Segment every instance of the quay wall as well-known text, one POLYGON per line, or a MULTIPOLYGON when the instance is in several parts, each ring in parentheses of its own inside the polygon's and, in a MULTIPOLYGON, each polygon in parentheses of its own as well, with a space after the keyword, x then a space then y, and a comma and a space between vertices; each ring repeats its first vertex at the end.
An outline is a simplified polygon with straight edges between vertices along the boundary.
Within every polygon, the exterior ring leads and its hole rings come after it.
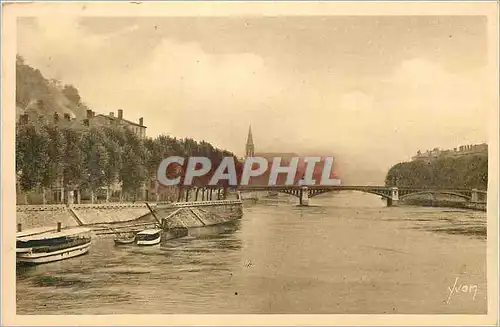
POLYGON ((67 207, 63 205, 46 205, 42 206, 30 205, 22 205, 16 207, 16 218, 17 224, 21 224, 23 230, 27 229, 50 226, 57 227, 57 222, 61 222, 62 226, 68 226, 72 227, 80 225, 79 224, 68 211, 67 207))
POLYGON ((442 207, 453 208, 468 209, 482 211, 487 211, 487 203, 476 203, 465 201, 456 201, 441 199, 434 199, 416 198, 413 199, 408 199, 400 200, 400 205, 405 205, 403 204, 431 207, 442 207))
POLYGON ((238 200, 227 200, 225 201, 206 201, 200 205, 195 202, 189 203, 180 203, 164 208, 158 206, 155 210, 164 220, 162 238, 162 242, 189 235, 192 233, 198 234, 204 227, 205 229, 216 226, 224 226, 224 224, 239 219, 243 214, 243 208, 242 201, 238 200))
POLYGON ((179 203, 168 205, 165 207, 158 206, 154 209, 157 215, 161 219, 165 218, 166 224, 165 228, 183 228, 202 227, 224 223, 239 218, 243 215, 242 202, 238 200, 223 200, 219 201, 213 201, 195 202, 179 203))
MULTIPOLYGON (((57 226, 57 222, 61 222, 63 227, 70 227, 82 225, 102 229, 106 226, 117 226, 135 224, 139 222, 145 224, 153 224, 157 221, 145 203, 111 203, 109 204, 80 204, 68 206, 64 205, 17 205, 16 210, 16 216, 17 224, 21 224, 23 230, 33 228, 49 226, 57 226)), ((149 203, 157 218, 162 219, 174 213, 168 221, 174 227, 199 227, 217 224, 241 217, 242 213, 241 201, 233 200, 221 200, 219 201, 209 201, 170 203, 149 203)))
POLYGON ((73 211, 76 213, 81 220, 83 224, 114 223, 134 220, 147 215, 151 213, 145 204, 114 205, 109 206, 105 205, 91 205, 85 204, 83 205, 76 205, 72 206, 73 211))

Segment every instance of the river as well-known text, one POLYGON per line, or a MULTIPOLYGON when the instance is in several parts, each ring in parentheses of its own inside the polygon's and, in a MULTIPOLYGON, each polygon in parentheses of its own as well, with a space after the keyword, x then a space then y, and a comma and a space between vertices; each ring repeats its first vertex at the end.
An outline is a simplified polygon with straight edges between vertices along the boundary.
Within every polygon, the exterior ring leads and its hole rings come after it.
POLYGON ((236 223, 212 230, 204 235, 170 241, 167 246, 145 247, 129 246, 115 247, 112 238, 96 238, 88 255, 33 267, 17 269, 17 314, 131 314, 278 313, 301 314, 315 313, 332 314, 438 314, 453 313, 486 314, 486 212, 406 206, 388 208, 378 196, 353 192, 336 194, 325 194, 312 199, 313 207, 304 208, 285 203, 245 206, 243 218, 236 223))

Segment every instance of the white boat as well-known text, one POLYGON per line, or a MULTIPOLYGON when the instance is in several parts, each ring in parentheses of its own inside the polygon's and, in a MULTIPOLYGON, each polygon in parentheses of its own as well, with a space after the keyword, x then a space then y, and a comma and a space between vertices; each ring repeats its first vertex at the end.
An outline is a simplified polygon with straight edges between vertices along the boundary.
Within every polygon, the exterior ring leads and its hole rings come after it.
POLYGON ((160 244, 161 240, 162 229, 147 229, 136 234, 136 239, 137 245, 155 245, 160 244))
POLYGON ((127 245, 135 243, 136 239, 136 235, 135 234, 127 235, 126 234, 124 235, 120 234, 115 237, 114 241, 116 245, 127 245))
POLYGON ((38 264, 51 262, 70 258, 84 254, 88 252, 91 245, 91 232, 90 228, 76 227, 75 228, 42 230, 19 232, 16 237, 16 261, 20 263, 38 264))
POLYGON ((17 232, 16 236, 17 238, 27 236, 35 235, 49 232, 53 231, 57 231, 58 230, 54 227, 37 227, 39 228, 34 228, 25 230, 23 231, 17 232))

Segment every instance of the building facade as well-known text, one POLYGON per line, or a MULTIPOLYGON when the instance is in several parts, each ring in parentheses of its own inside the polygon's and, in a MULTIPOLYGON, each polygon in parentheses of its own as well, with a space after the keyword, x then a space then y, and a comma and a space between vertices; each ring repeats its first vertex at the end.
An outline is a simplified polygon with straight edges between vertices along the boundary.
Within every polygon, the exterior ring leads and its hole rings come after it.
POLYGON ((255 148, 254 146, 252 133, 251 128, 251 126, 249 126, 248 134, 247 139, 245 150, 245 159, 249 157, 253 157, 254 155, 255 148))
POLYGON ((488 146, 485 142, 481 144, 471 145, 463 145, 453 149, 441 150, 439 148, 435 148, 431 150, 427 150, 426 152, 422 152, 419 150, 416 155, 412 157, 412 161, 422 160, 423 161, 431 161, 443 157, 457 157, 471 155, 488 155, 488 146))
POLYGON ((96 115, 92 110, 87 110, 87 115, 84 124, 88 126, 118 126, 131 131, 140 138, 146 138, 146 126, 144 126, 144 122, 143 117, 139 118, 137 123, 123 118, 123 109, 118 109, 116 117, 113 111, 108 114, 109 115, 99 114, 96 115))
MULTIPOLYGON (((265 158, 268 163, 268 168, 264 174, 250 178, 249 185, 261 186, 265 186, 269 185, 270 172, 274 158, 278 157, 281 158, 280 166, 289 166, 293 158, 299 158, 298 166, 296 175, 294 179, 294 185, 298 185, 303 178, 306 170, 307 163, 303 157, 296 153, 290 152, 256 152, 251 129, 251 126, 249 129, 245 150, 245 160, 249 157, 258 157, 265 158)), ((318 155, 321 159, 314 167, 312 179, 315 181, 315 185, 320 185, 321 180, 326 157, 318 155)), ((287 176, 286 174, 282 173, 277 175, 276 185, 285 185, 287 176)), ((337 176, 333 168, 329 175, 329 178, 336 178, 337 176)))

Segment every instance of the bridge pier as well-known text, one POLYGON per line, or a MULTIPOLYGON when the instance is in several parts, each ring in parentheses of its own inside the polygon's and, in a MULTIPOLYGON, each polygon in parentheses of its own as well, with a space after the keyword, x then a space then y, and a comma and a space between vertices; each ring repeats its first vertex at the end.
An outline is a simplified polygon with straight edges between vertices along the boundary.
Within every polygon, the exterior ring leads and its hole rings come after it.
POLYGON ((471 194, 471 202, 473 203, 477 203, 479 202, 479 198, 478 191, 477 189, 472 189, 471 194))
POLYGON ((399 202, 399 191, 397 187, 392 187, 390 191, 390 196, 391 197, 387 198, 387 206, 389 207, 394 206, 398 206, 399 202))
POLYGON ((299 193, 299 205, 302 206, 308 206, 310 205, 310 201, 308 193, 308 189, 307 186, 303 186, 305 187, 301 187, 299 193))

